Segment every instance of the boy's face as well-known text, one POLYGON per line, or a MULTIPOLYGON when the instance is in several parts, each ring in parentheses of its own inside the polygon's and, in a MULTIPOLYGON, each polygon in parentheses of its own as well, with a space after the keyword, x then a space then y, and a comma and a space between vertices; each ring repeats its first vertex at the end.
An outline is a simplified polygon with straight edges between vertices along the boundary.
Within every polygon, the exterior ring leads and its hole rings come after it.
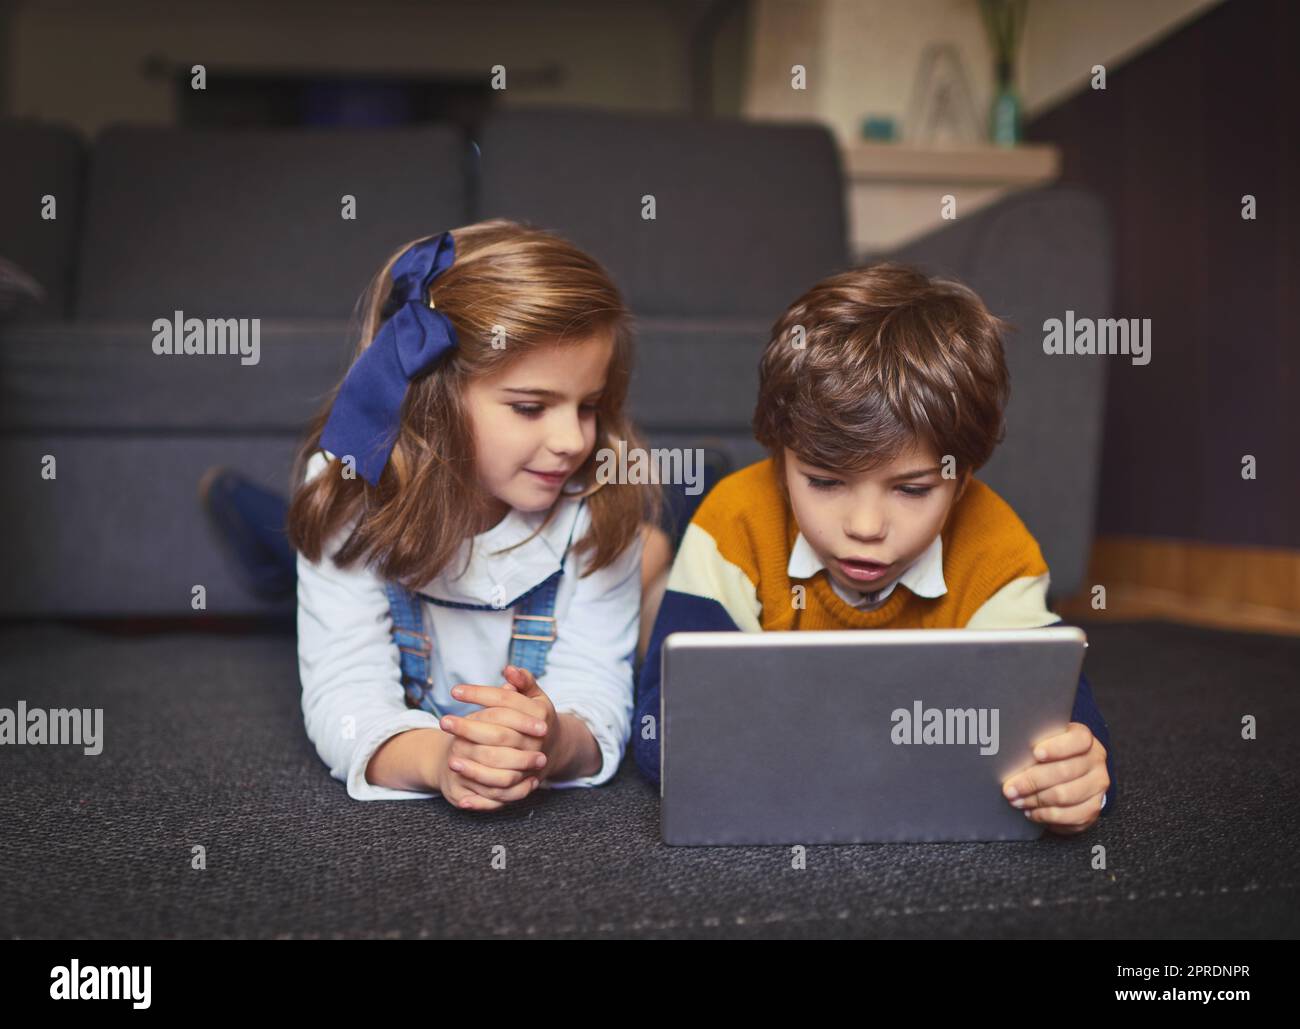
POLYGON ((788 446, 784 451, 785 479, 795 518, 803 535, 824 563, 830 576, 845 588, 860 592, 877 592, 892 583, 928 548, 945 525, 949 512, 964 491, 969 475, 954 479, 942 478, 939 456, 920 444, 885 467, 869 472, 840 472, 803 461, 788 446))

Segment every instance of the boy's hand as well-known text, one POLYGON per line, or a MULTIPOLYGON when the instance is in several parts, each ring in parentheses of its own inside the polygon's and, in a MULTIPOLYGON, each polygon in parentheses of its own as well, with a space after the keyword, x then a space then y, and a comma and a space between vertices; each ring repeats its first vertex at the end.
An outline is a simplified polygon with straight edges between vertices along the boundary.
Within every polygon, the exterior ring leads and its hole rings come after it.
MULTIPOLYGON (((472 790, 485 800, 509 802, 527 796, 540 783, 540 771, 552 758, 558 720, 552 704, 528 672, 508 666, 505 672, 507 682, 501 687, 458 684, 451 692, 458 699, 484 706, 467 716, 444 716, 439 725, 452 736, 447 759, 448 768, 465 779, 472 790)), ((500 805, 462 804, 471 808, 492 809, 500 805)))
POLYGON ((1102 799, 1111 784, 1106 766, 1107 751, 1084 723, 1071 722, 1066 731, 1041 741, 1033 747, 1037 763, 1008 778, 1003 784, 1004 796, 1030 819, 1059 834, 1072 835, 1089 829, 1100 816, 1102 799))

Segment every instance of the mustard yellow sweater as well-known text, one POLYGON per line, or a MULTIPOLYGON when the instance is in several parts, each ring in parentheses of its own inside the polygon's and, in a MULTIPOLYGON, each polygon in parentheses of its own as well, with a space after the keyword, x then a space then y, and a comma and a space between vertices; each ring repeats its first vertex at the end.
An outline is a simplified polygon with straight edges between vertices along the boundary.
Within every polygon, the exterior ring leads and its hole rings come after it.
POLYGON ((880 607, 869 611, 854 609, 835 593, 824 571, 809 580, 791 579, 786 570, 799 529, 778 482, 774 463, 768 458, 720 481, 703 501, 684 536, 668 582, 668 590, 718 601, 741 631, 864 628, 1014 628, 1048 625, 1059 620, 1045 605, 1050 573, 1037 543, 1010 506, 985 483, 973 478, 952 511, 941 535, 946 593, 938 598, 919 597, 899 583, 880 607))

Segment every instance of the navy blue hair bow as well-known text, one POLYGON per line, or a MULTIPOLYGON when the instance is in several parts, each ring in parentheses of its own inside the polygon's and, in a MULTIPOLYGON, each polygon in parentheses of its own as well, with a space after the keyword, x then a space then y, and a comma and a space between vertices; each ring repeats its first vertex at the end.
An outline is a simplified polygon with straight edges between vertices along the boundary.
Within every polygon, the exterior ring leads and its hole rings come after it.
POLYGON ((376 486, 398 437, 401 407, 409 382, 433 366, 441 355, 456 345, 455 329, 448 318, 428 301, 428 287, 435 278, 453 264, 455 256, 454 240, 449 231, 411 246, 396 261, 391 271, 394 287, 380 315, 386 318, 383 326, 346 375, 321 436, 320 447, 337 456, 352 455, 364 480, 376 486))

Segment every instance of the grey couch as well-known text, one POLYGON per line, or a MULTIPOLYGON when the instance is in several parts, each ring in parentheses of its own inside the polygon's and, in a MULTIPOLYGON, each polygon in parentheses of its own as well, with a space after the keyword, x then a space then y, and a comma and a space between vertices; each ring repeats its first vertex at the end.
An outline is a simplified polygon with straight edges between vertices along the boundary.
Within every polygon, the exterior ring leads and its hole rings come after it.
MULTIPOLYGON (((820 126, 756 124, 578 110, 540 110, 497 114, 470 145, 450 126, 368 131, 196 131, 130 126, 110 127, 88 146, 65 128, 21 122, 0 124, 3 149, 25 156, 3 166, 0 251, 47 285, 47 302, 0 325, 0 455, 9 478, 0 502, 0 615, 188 616, 194 584, 205 585, 210 614, 284 613, 239 588, 196 503, 196 480, 210 464, 229 464, 286 493, 291 457, 305 421, 344 372, 356 338, 355 304, 370 275, 391 249, 414 236, 488 217, 510 216, 564 233, 608 265, 638 317, 639 345, 632 411, 655 445, 717 447, 737 466, 762 456, 749 434, 760 352, 772 323, 787 304, 820 277, 848 266, 842 175, 833 139, 820 126), (179 310, 187 316, 261 318, 260 361, 246 366, 236 356, 172 357, 153 354, 151 322, 179 310), (58 196, 57 221, 39 219, 39 196, 58 196), (342 196, 356 197, 356 220, 340 218, 342 196), (644 195, 655 196, 656 220, 640 218, 644 195), (41 476, 46 454, 55 457, 56 478, 41 476)), ((1067 188, 1020 194, 891 255, 967 280, 1022 330, 1007 345, 1013 380, 1008 439, 982 476, 1010 500, 1043 544, 1058 597, 1082 583, 1093 521, 1105 362, 1072 363, 1042 356, 1036 325, 1068 308, 1106 311, 1109 302, 1110 244, 1106 212, 1093 197, 1067 188)))

